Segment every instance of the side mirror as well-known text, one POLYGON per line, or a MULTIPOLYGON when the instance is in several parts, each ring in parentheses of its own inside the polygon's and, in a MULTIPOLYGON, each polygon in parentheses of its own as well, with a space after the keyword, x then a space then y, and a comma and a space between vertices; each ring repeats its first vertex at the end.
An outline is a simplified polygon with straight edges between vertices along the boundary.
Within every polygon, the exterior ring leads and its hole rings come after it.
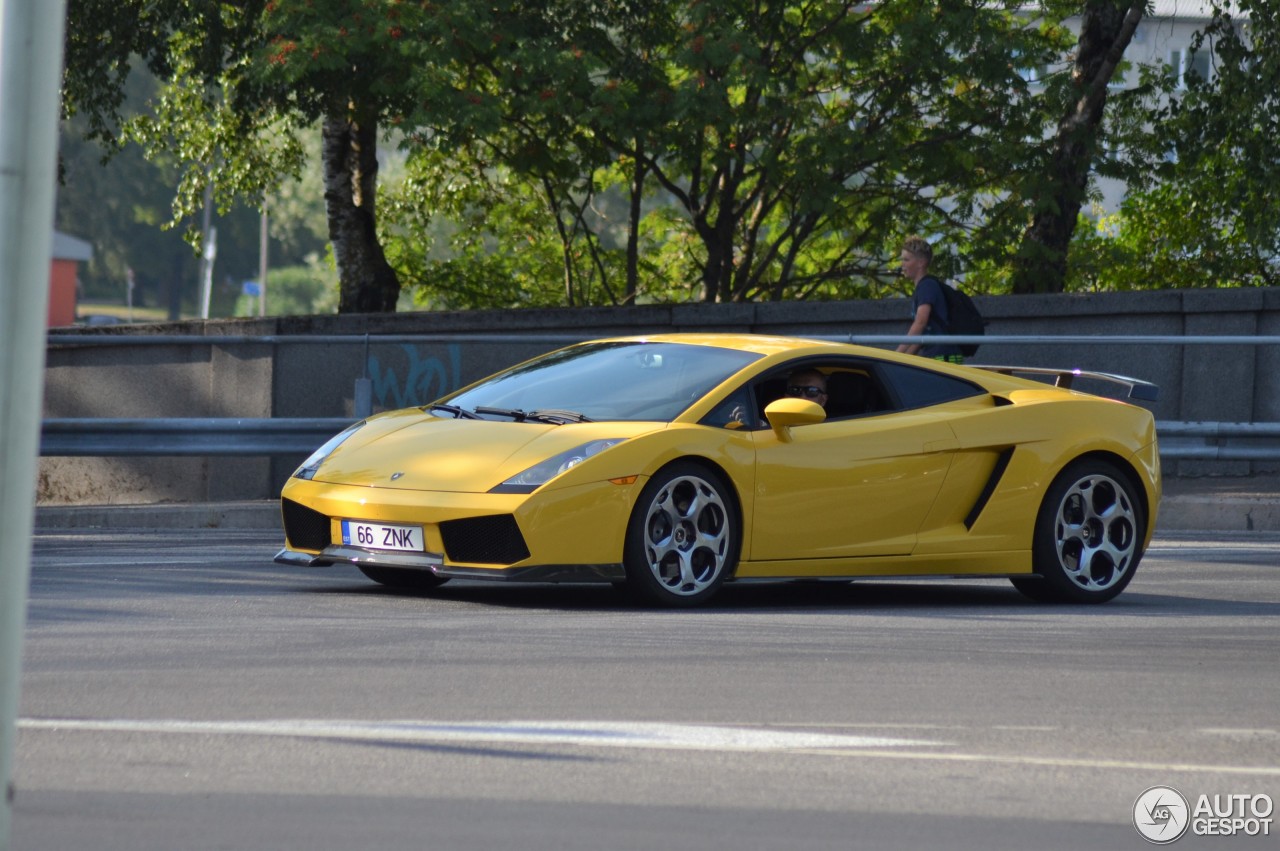
POLYGON ((824 409, 816 403, 807 399, 788 397, 771 402, 765 409, 765 416, 779 440, 783 442, 791 442, 790 428, 794 426, 822 423, 827 418, 824 409))

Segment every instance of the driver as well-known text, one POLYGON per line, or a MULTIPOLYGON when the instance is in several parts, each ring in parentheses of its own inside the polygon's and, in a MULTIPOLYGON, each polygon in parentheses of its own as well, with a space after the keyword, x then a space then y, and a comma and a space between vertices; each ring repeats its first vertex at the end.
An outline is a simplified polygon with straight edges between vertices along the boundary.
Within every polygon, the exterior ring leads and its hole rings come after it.
POLYGON ((819 371, 811 369, 803 369, 793 372, 787 379, 786 396, 797 398, 804 398, 814 402, 825 409, 828 398, 826 376, 819 371))

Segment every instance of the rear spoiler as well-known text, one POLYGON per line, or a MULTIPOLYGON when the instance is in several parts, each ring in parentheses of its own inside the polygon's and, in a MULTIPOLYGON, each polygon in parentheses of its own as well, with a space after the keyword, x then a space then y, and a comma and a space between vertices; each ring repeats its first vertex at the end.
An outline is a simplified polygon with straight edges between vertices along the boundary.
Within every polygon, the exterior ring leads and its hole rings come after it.
POLYGON ((1128 389, 1127 398, 1151 402, 1158 401, 1159 387, 1153 383, 1130 377, 1108 373, 1087 371, 1078 369, 1065 369, 966 364, 965 365, 1010 376, 1023 375, 1054 376, 1054 386, 1070 390, 1075 379, 1082 378, 1104 381, 1124 386, 1128 389))

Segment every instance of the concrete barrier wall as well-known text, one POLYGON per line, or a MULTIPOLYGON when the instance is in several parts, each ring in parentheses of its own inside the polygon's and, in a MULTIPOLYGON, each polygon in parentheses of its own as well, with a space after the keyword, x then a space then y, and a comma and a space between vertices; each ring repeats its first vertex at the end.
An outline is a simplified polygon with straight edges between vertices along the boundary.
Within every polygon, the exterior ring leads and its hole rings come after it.
MULTIPOLYGON (((661 306, 277 318, 268 320, 223 320, 95 329, 95 333, 218 336, 369 335, 368 345, 332 343, 142 346, 54 346, 48 351, 44 417, 327 417, 352 415, 355 380, 368 374, 376 410, 420 404, 505 367, 575 339, 674 331, 712 331, 807 335, 900 335, 909 324, 909 303, 904 298, 870 301, 661 306), (558 339, 531 341, 473 340, 413 343, 379 342, 379 335, 534 335, 558 339)), ((1280 414, 1280 288, 1240 290, 1173 291, 977 298, 991 334, 1019 336, 1206 335, 1273 336, 1276 345, 986 344, 975 362, 1065 367, 1121 373, 1158 383, 1162 399, 1149 406, 1159 420, 1276 422, 1280 414)), ((46 458, 41 460, 39 498, 42 504, 90 504, 241 500, 273 497, 301 458, 46 458)), ((1239 475, 1276 471, 1271 463, 1182 461, 1165 471, 1169 475, 1239 475)))

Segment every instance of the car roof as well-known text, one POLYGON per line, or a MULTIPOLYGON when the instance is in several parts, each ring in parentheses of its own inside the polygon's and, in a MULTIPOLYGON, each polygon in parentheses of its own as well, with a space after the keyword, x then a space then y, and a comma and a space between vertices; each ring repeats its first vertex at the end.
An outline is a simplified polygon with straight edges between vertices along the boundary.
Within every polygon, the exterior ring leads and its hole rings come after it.
POLYGON ((666 333, 608 338, 608 342, 639 342, 674 343, 732 349, 764 355, 803 353, 809 351, 831 351, 834 346, 847 350, 859 348, 847 344, 808 338, 742 333, 703 333, 666 333))
POLYGON ((1067 394, 1071 392, 1044 382, 979 368, 960 366, 916 355, 903 354, 890 350, 825 339, 743 333, 678 332, 616 337, 592 342, 637 342, 670 343, 725 348, 755 353, 774 360, 810 355, 870 357, 952 375, 981 386, 988 392, 999 393, 1022 389, 1033 389, 1067 394))

